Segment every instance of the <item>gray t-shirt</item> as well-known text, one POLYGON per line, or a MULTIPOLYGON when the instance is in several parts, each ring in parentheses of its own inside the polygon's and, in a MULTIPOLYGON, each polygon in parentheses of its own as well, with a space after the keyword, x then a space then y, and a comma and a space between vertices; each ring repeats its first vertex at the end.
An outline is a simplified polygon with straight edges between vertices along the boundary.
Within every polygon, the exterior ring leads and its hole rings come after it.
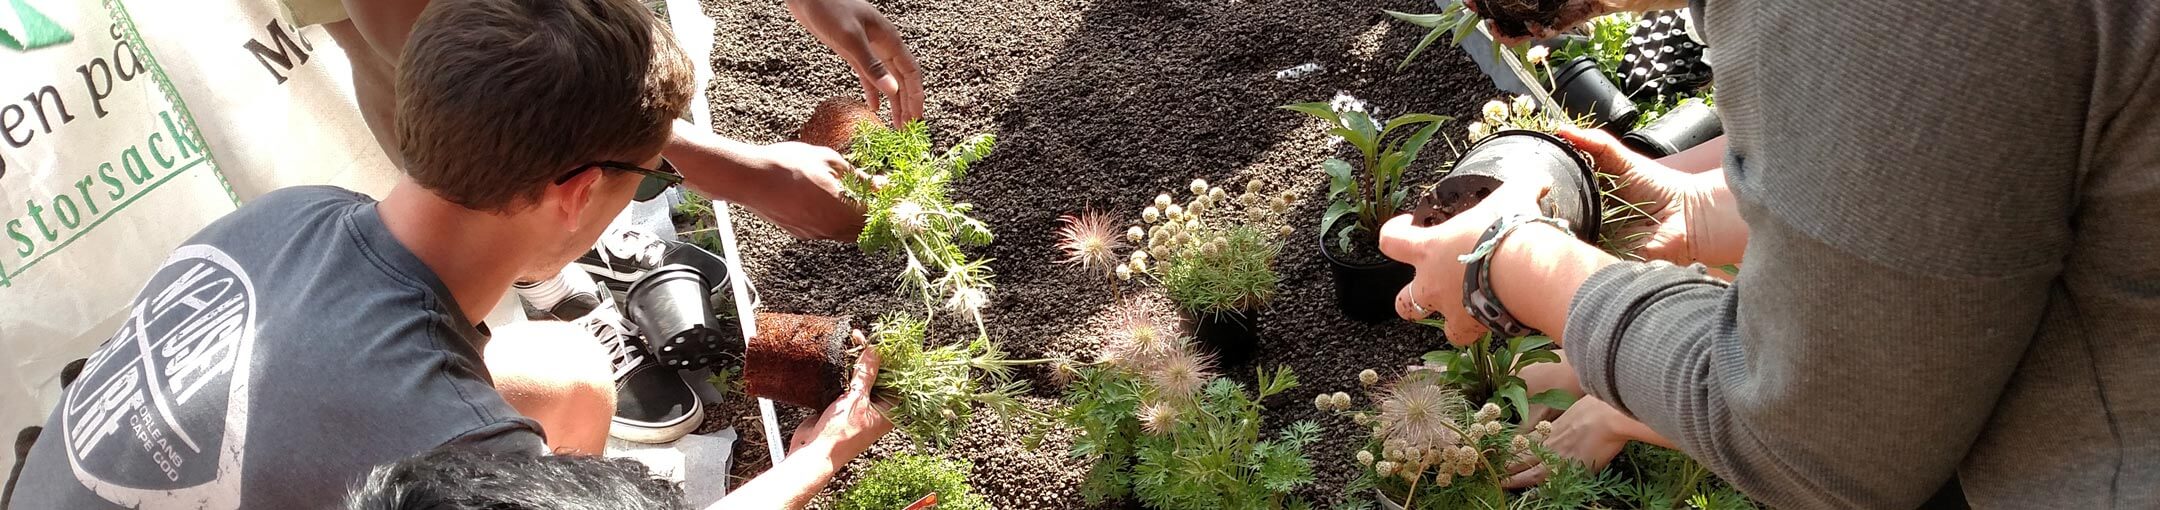
POLYGON ((1670 264, 1619 263, 1595 273, 1577 292, 1563 341, 1587 390, 1625 409, 1755 498, 1778 508, 1914 508, 1955 474, 1976 508, 2160 508, 2160 47, 2160 2, 2123 0, 2052 2, 1936 2, 1707 0, 1695 8, 1719 57, 1717 100, 1730 138, 1725 170, 1751 234, 1738 280, 1729 287, 1670 264))
POLYGON ((23 509, 151 508, 284 509, 335 507, 369 467, 448 444, 506 451, 544 452, 539 425, 514 411, 494 388, 479 355, 488 337, 462 314, 437 276, 388 232, 369 197, 333 187, 301 187, 266 194, 205 228, 174 252, 141 291, 124 326, 92 355, 78 379, 68 386, 24 466, 14 504, 23 509))

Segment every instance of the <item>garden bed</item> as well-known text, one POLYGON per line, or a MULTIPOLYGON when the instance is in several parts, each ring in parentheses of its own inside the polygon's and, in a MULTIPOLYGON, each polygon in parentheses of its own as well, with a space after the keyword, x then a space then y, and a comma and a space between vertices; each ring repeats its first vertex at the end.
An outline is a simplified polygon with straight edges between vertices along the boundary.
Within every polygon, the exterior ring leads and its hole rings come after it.
MULTIPOLYGON (((1118 307, 1102 281, 1058 265, 1058 217, 1091 206, 1130 219, 1156 191, 1183 189, 1195 176, 1227 185, 1254 179, 1310 197, 1326 196, 1327 176, 1316 168, 1320 160, 1343 151, 1303 116, 1275 108, 1349 92, 1390 115, 1414 111, 1474 117, 1478 105, 1499 94, 1459 51, 1431 51, 1399 73, 1393 67, 1425 31, 1392 21, 1378 9, 1425 10, 1428 1, 1400 0, 1352 7, 1320 0, 1230 2, 1166 0, 952 2, 905 0, 880 2, 925 69, 928 125, 946 143, 978 131, 996 134, 999 147, 952 190, 953 199, 972 203, 997 236, 995 243, 968 252, 994 261, 998 285, 984 314, 989 333, 1017 358, 1068 357, 1093 360, 1118 307), (1325 69, 1286 83, 1275 72, 1310 62, 1325 69)), ((1358 469, 1349 454, 1364 442, 1358 426, 1308 405, 1316 394, 1355 388, 1359 370, 1402 365, 1443 344, 1436 330, 1400 321, 1374 325, 1351 321, 1336 310, 1328 268, 1313 242, 1290 242, 1281 256, 1279 297, 1264 313, 1258 366, 1289 365, 1305 384, 1268 400, 1267 428, 1309 419, 1323 427, 1322 440, 1307 448, 1317 476, 1300 494, 1323 506, 1338 500, 1358 469)), ((718 25, 711 98, 715 130, 732 137, 766 144, 788 138, 824 97, 860 94, 860 85, 844 64, 796 25, 779 2, 705 3, 718 25)), ((881 313, 921 306, 896 292, 899 260, 867 255, 847 244, 797 240, 750 214, 735 215, 746 268, 768 311, 851 316, 864 325, 881 313)), ((1037 448, 989 420, 977 420, 944 453, 973 462, 976 489, 999 508, 1085 508, 1078 488, 1089 464, 1068 454, 1072 432, 1053 428, 1037 448)), ((1022 400, 1043 411, 1063 406, 1045 367, 1021 367, 1017 373, 1034 387, 1022 400)), ((760 432, 746 426, 736 465, 738 476, 750 476, 767 466, 760 432)), ((823 500, 849 484, 867 461, 907 448, 896 434, 844 471, 823 500)), ((714 405, 707 427, 754 424, 752 405, 714 405)), ((1304 240, 1327 201, 1306 199, 1288 214, 1304 240)), ((808 411, 782 408, 782 425, 792 428, 808 411)), ((1166 300, 1142 295, 1167 320, 1175 317, 1166 300)), ((1250 386, 1251 368, 1223 371, 1250 386)), ((972 334, 973 328, 951 324, 944 335, 972 334)), ((1429 162, 1410 170, 1434 178, 1429 162)))

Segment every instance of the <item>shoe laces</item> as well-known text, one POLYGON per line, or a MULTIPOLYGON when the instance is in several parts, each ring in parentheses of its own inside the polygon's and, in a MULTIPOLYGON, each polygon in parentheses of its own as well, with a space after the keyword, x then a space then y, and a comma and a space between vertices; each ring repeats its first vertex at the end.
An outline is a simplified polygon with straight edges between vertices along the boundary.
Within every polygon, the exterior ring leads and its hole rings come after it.
POLYGON ((633 369, 648 362, 652 359, 638 338, 630 334, 617 324, 621 317, 610 308, 596 310, 578 322, 586 329, 609 351, 613 378, 619 381, 633 369))

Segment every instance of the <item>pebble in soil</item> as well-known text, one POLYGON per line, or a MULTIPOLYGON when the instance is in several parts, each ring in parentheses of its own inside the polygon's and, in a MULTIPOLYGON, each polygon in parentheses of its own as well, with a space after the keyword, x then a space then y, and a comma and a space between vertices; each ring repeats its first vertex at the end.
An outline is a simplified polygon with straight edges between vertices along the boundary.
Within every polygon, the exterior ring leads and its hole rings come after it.
MULTIPOLYGON (((1066 355, 1087 358, 1101 341, 1114 301, 1100 280, 1055 265, 1057 216, 1095 206, 1132 219, 1154 194, 1180 190, 1195 177, 1232 185, 1252 179, 1323 198, 1327 183, 1318 161, 1349 150, 1329 139, 1317 123, 1277 105, 1323 100, 1345 90, 1391 115, 1414 111, 1473 117, 1479 104, 1499 94, 1461 51, 1429 51, 1401 73, 1392 69, 1425 30, 1390 20, 1379 9, 1433 12, 1430 1, 1394 0, 1351 6, 1324 0, 1069 0, 970 2, 892 0, 877 5, 896 25, 925 72, 926 118, 941 149, 971 133, 990 132, 1000 137, 996 150, 953 189, 954 199, 973 202, 999 238, 970 255, 994 259, 997 287, 986 315, 990 332, 1016 359, 1066 355), (1294 82, 1276 81, 1275 71, 1311 62, 1328 70, 1294 82)), ((1289 363, 1306 385, 1267 402, 1270 429, 1309 418, 1326 428, 1325 440, 1309 448, 1318 479, 1300 494, 1321 504, 1334 502, 1355 472, 1348 453, 1363 437, 1349 421, 1312 409, 1314 394, 1355 389, 1359 369, 1398 367, 1441 345, 1437 330, 1403 323, 1368 325, 1344 319, 1334 308, 1329 276, 1311 235, 1326 200, 1305 200, 1292 214, 1295 233, 1279 264, 1281 297, 1263 314, 1261 366, 1289 363)), ((817 101, 862 91, 842 61, 796 25, 779 2, 706 2, 705 11, 717 21, 713 86, 707 91, 718 133, 761 144, 792 137, 817 101)), ((864 254, 847 244, 797 240, 748 213, 734 215, 748 271, 770 311, 851 316, 866 320, 886 311, 919 310, 920 303, 895 295, 897 260, 864 254)), ((1067 454, 1071 433, 1057 430, 1033 450, 986 420, 969 428, 947 454, 976 462, 975 484, 995 506, 1010 508, 1083 508, 1076 489, 1086 466, 1067 454)), ((752 476, 765 458, 752 410, 732 419, 744 436, 737 474, 752 476)), ((1060 396, 1040 367, 1018 372, 1035 386, 1029 403, 1046 411, 1060 408, 1060 396)), ((868 457, 884 456, 906 446, 903 437, 881 439, 868 457)), ((1413 176, 1448 158, 1444 151, 1420 159, 1413 176)), ((844 471, 826 497, 847 486, 860 460, 844 471)), ((781 421, 790 428, 810 411, 789 408, 781 421)), ((1249 385, 1250 367, 1224 370, 1249 385)), ((936 327, 948 333, 972 329, 947 322, 936 327)), ((1442 128, 1459 138, 1464 122, 1442 128)))

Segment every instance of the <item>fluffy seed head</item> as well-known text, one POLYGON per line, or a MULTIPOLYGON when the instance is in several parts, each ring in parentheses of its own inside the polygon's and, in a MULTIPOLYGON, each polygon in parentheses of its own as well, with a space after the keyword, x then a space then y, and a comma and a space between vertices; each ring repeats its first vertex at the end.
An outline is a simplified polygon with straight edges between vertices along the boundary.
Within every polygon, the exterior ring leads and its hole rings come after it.
POLYGON ((1196 179, 1189 185, 1188 189, 1195 195, 1206 195, 1210 185, 1203 179, 1196 179))
POLYGON ((1378 380, 1378 375, 1375 369, 1365 369, 1358 374, 1357 376, 1360 383, 1365 386, 1371 386, 1377 384, 1378 380))
POLYGON ((1356 460, 1361 467, 1370 467, 1375 461, 1373 454, 1369 451, 1365 450, 1358 450, 1354 456, 1356 460))
POLYGON ((1063 225, 1058 232, 1058 248, 1066 255, 1059 263, 1077 266, 1083 271, 1108 275, 1117 261, 1116 251, 1126 248, 1126 243, 1117 236, 1111 216, 1092 209, 1076 217, 1071 215, 1061 216, 1060 220, 1063 225))
POLYGON ((988 304, 987 294, 981 289, 970 287, 956 290, 947 303, 948 307, 965 321, 974 322, 982 320, 982 311, 988 304))
POLYGON ((1077 367, 1070 359, 1060 358, 1053 361, 1050 365, 1050 380, 1055 386, 1065 387, 1075 380, 1080 375, 1077 367))
POLYGON ((872 186, 876 188, 884 188, 890 185, 890 178, 886 175, 880 174, 872 177, 872 186))
POLYGON ((1475 420, 1481 424, 1498 419, 1501 413, 1501 409, 1497 404, 1491 403, 1487 403, 1475 413, 1475 420))
POLYGON ((1226 190, 1218 186, 1209 188, 1207 196, 1211 204, 1225 200, 1227 196, 1226 190))
POLYGON ((1194 396, 1213 376, 1209 371, 1212 361, 1206 356, 1193 352, 1189 346, 1181 345, 1162 356, 1147 374, 1149 382, 1157 389, 1160 394, 1170 398, 1188 399, 1194 396))
POLYGON ((1152 224, 1162 219, 1160 210, 1154 206, 1149 206, 1142 211, 1142 217, 1144 222, 1152 224))
POLYGON ((1347 393, 1338 391, 1330 395, 1331 403, 1336 410, 1344 410, 1349 408, 1352 404, 1351 398, 1347 393))
POLYGON ((1167 215, 1173 219, 1182 218, 1184 214, 1184 208, 1178 204, 1172 204, 1166 205, 1165 210, 1167 215))
POLYGON ((1131 226, 1126 232, 1126 237, 1129 242, 1134 243, 1139 243, 1146 238, 1146 232, 1141 226, 1131 226))
POLYGON ((1377 420, 1385 430, 1385 437, 1402 440, 1414 447, 1436 447, 1456 444, 1459 439, 1453 429, 1456 425, 1450 411, 1460 404, 1462 396, 1438 383, 1435 378, 1422 377, 1400 380, 1379 403, 1379 415, 1377 420))
POLYGON ((1158 195, 1154 200, 1153 205, 1159 208, 1168 209, 1171 204, 1172 206, 1172 197, 1166 193, 1158 195))
POLYGON ((1129 264, 1122 264, 1115 267, 1113 271, 1116 278, 1120 281, 1129 281, 1133 274, 1133 273, 1129 264))
POLYGON ((1140 409, 1139 416, 1144 431, 1152 435, 1160 436, 1169 433, 1174 426, 1179 412, 1176 407, 1167 402, 1158 401, 1147 404, 1140 409))
POLYGON ((1334 400, 1327 394, 1317 394, 1314 399, 1314 404, 1317 410, 1326 411, 1332 410, 1334 400))

